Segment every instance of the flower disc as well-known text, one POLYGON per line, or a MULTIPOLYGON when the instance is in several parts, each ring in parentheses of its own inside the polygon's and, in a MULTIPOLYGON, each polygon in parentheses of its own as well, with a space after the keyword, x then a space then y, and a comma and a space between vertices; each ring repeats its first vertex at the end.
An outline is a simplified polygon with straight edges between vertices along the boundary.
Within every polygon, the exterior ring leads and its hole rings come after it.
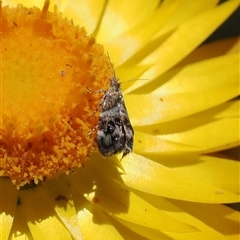
POLYGON ((80 28, 67 19, 63 19, 56 9, 53 13, 48 11, 49 1, 46 1, 42 10, 35 7, 30 9, 19 5, 15 8, 1 7, 1 33, 2 37, 1 54, 1 87, 0 96, 1 100, 0 107, 1 124, 0 129, 0 175, 10 177, 15 184, 21 186, 34 180, 35 184, 46 177, 51 177, 57 173, 66 172, 76 166, 81 166, 86 159, 89 153, 95 150, 94 134, 89 134, 97 124, 98 114, 96 113, 102 94, 90 92, 87 88, 98 90, 107 88, 112 71, 109 61, 104 52, 102 46, 96 43, 94 38, 87 35, 84 28, 80 28))

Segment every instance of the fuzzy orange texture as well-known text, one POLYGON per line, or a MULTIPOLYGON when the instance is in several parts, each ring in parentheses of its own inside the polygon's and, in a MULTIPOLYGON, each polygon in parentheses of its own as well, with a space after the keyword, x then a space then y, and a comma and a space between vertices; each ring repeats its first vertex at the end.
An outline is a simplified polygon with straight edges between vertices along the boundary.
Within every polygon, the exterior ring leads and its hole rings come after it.
POLYGON ((103 47, 95 42, 94 38, 87 35, 85 29, 74 25, 71 21, 62 18, 56 7, 53 13, 48 11, 49 1, 46 1, 42 10, 35 7, 29 9, 19 5, 15 8, 1 7, 0 17, 1 23, 1 65, 0 118, 1 122, 0 129, 0 176, 9 176, 13 183, 20 187, 33 181, 37 184, 39 180, 52 177, 59 173, 68 172, 74 167, 80 167, 90 153, 96 151, 95 134, 88 134, 97 125, 99 113, 95 113, 103 94, 89 92, 86 87, 98 90, 108 88, 109 80, 113 73, 108 59, 104 53, 103 47))

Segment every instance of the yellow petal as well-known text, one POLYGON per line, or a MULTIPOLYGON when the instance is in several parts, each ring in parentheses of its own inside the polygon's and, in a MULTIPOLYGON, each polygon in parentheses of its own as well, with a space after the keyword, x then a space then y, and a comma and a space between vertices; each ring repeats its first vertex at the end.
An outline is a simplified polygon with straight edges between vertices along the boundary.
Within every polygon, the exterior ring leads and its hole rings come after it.
MULTIPOLYGON (((239 189, 240 185, 239 180, 239 174, 240 164, 238 161, 234 161, 227 159, 208 156, 202 156, 194 158, 195 157, 189 158, 181 158, 181 160, 172 158, 170 159, 165 158, 164 161, 158 160, 166 166, 173 168, 176 174, 182 174, 186 176, 194 176, 195 181, 204 183, 213 186, 215 186, 226 191, 234 193, 239 194, 239 189)), ((218 193, 221 194, 221 192, 218 193)))
POLYGON ((212 121, 200 126, 190 130, 190 129, 184 132, 177 133, 165 135, 161 135, 161 138, 172 142, 184 144, 191 145, 200 149, 202 153, 212 152, 221 150, 233 147, 239 145, 239 131, 236 130, 239 128, 239 120, 240 122, 239 116, 235 118, 221 119, 222 120, 212 121))
MULTIPOLYGON (((128 224, 130 228, 144 236, 150 239, 169 239, 169 237, 173 237, 173 239, 185 239, 183 240, 190 239, 188 240, 197 239, 217 239, 222 240, 227 238, 210 226, 204 221, 201 221, 190 212, 192 211, 185 211, 181 209, 181 204, 179 208, 178 203, 184 203, 184 201, 174 201, 141 192, 138 191, 137 193, 140 197, 144 199, 154 206, 160 209, 165 213, 170 216, 181 221, 193 225, 199 230, 194 232, 188 233, 174 233, 171 231, 167 232, 163 232, 155 231, 152 229, 141 226, 131 223, 127 223, 121 222, 124 224, 128 224)), ((212 212, 210 208, 205 214, 212 215, 216 212, 212 212)), ((206 204, 198 204, 199 211, 201 211, 201 207, 206 204)), ((186 202, 186 205, 191 205, 191 202, 186 202)), ((203 211, 205 208, 203 206, 203 211)), ((214 216, 211 217, 214 218, 214 216)))
MULTIPOLYGON (((160 231, 146 227, 142 226, 120 219, 111 219, 115 226, 121 233, 124 239, 129 239, 146 240, 146 238, 149 239, 159 239, 163 240, 165 239, 164 237, 165 235, 160 232, 160 231), (140 231, 143 227, 144 228, 146 233, 147 233, 147 237, 145 234, 140 231), (156 234, 152 234, 153 231, 156 234), (149 237, 150 236, 152 237, 149 237)), ((166 239, 169 240, 169 238, 166 239)))
POLYGON ((72 238, 69 232, 61 222, 56 216, 53 207, 56 201, 52 197, 47 194, 43 186, 38 186, 38 187, 24 191, 24 190, 19 192, 19 196, 21 203, 21 207, 22 209, 29 228, 34 239, 39 239, 46 240, 59 238, 61 236, 62 239, 72 239, 72 238), (50 228, 52 231, 45 231, 50 228), (41 209, 41 211, 38 210, 41 209))
MULTIPOLYGON (((216 186, 200 180, 196 180, 194 175, 182 172, 177 170, 177 168, 169 168, 141 156, 136 155, 132 153, 132 154, 123 159, 123 165, 126 172, 127 173, 122 176, 126 185, 138 190, 152 194, 165 197, 183 200, 196 202, 217 203, 226 203, 235 202, 239 201, 239 195, 233 193, 221 188, 223 186, 216 183, 216 186), (159 184, 152 184, 157 183, 159 184)), ((179 157, 179 163, 180 165, 184 158, 193 160, 187 154, 179 157)), ((193 162, 198 163, 195 157, 193 162)))
POLYGON ((161 30, 159 34, 162 34, 168 32, 182 24, 190 19, 191 19, 196 16, 211 9, 216 6, 219 1, 218 0, 200 1, 196 1, 180 0, 179 3, 177 10, 171 17, 161 30))
MULTIPOLYGON (((128 61, 123 64, 134 66, 140 60, 145 57, 150 60, 157 56, 161 57, 161 55, 154 55, 159 52, 154 51, 151 57, 148 57, 153 50, 158 48, 174 31, 186 22, 206 11, 211 9, 219 2, 215 0, 207 1, 198 1, 190 2, 186 0, 181 1, 177 1, 177 6, 174 12, 168 20, 164 24, 161 28, 159 28, 154 37, 153 41, 149 42, 141 49, 140 49, 138 53, 133 55, 128 61)), ((157 58, 153 61, 149 61, 152 63, 158 63, 157 58)), ((163 11, 163 16, 165 13, 163 11)))
MULTIPOLYGON (((56 184, 56 181, 46 183, 47 187, 48 195, 52 199, 58 199, 57 202, 55 200, 55 210, 63 222, 66 227, 73 236, 78 236, 77 240, 78 239, 90 239, 95 238, 94 233, 98 232, 98 238, 103 239, 105 235, 109 236, 109 239, 122 239, 121 235, 118 232, 112 224, 105 212, 100 209, 97 205, 93 205, 82 196, 93 188, 92 183, 93 181, 97 181, 94 172, 88 169, 88 163, 84 167, 84 171, 79 170, 76 173, 68 176, 67 175, 63 175, 59 178, 58 183, 60 184, 56 184), (70 213, 67 211, 70 210, 70 213), (76 212, 76 215, 73 213, 76 212)), ((101 180, 99 184, 102 184, 101 180)))
POLYGON ((160 46, 154 53, 149 55, 143 62, 143 64, 148 64, 155 63, 154 67, 150 69, 143 76, 143 78, 153 78, 160 75, 168 70, 194 50, 197 46, 211 34, 239 5, 239 0, 234 0, 232 1, 228 1, 218 6, 217 7, 202 14, 198 15, 182 25, 162 44, 160 46))
MULTIPOLYGON (((117 219, 117 221, 118 221, 125 226, 133 231, 137 233, 144 239, 157 239, 166 240, 170 240, 168 235, 163 232, 157 230, 152 228, 150 228, 146 226, 138 225, 132 222, 125 221, 121 219, 117 219)), ((189 233, 190 232, 185 233, 188 235, 189 233)), ((161 224, 160 222, 159 224, 161 224)))
MULTIPOLYGON (((122 239, 121 235, 118 232, 112 224, 108 217, 106 213, 95 204, 93 204, 86 200, 84 196, 86 196, 96 188, 100 188, 99 185, 103 186, 107 189, 105 180, 105 176, 99 179, 97 176, 95 167, 97 166, 97 171, 105 171, 108 165, 109 169, 108 168, 109 172, 106 179, 107 183, 109 180, 108 175, 111 175, 114 168, 116 167, 110 162, 101 166, 98 165, 99 159, 94 157, 92 160, 87 162, 83 169, 77 169, 76 174, 72 174, 68 176, 64 175, 61 176, 61 181, 65 182, 65 186, 71 190, 75 208, 77 212, 77 216, 81 232, 84 239, 91 239, 95 237, 94 233, 98 233, 99 239, 104 239, 104 237, 109 236, 109 239, 122 239)), ((59 192, 61 193, 61 185, 59 185, 59 192)), ((97 202, 97 199, 93 200, 97 202)), ((114 172, 116 175, 116 170, 114 172)))
POLYGON ((106 48, 109 52, 111 56, 112 61, 117 64, 122 64, 125 60, 138 51, 143 47, 143 45, 147 44, 149 41, 164 24, 170 17, 174 12, 177 6, 178 0, 172 0, 174 1, 169 1, 165 4, 162 4, 155 12, 142 22, 135 26, 131 29, 112 39, 104 44, 106 48))
POLYGON ((96 28, 101 21, 102 14, 106 6, 106 1, 104 0, 84 1, 84 2, 79 1, 75 1, 63 0, 59 5, 59 10, 60 12, 64 12, 64 16, 70 19, 73 19, 74 23, 75 24, 85 28, 86 29, 88 34, 89 34, 93 33, 96 29, 96 28))
MULTIPOLYGON (((141 131, 150 135, 163 135, 175 133, 184 132, 201 126, 212 122, 218 120, 226 119, 231 118, 237 118, 239 117, 239 113, 240 103, 237 99, 232 101, 226 102, 217 106, 198 113, 182 118, 171 121, 158 124, 140 127, 135 127, 136 130, 141 131)), ((224 131, 222 128, 221 134, 223 130, 224 131)), ((137 141, 136 144, 138 144, 137 141)))
POLYGON ((127 211, 124 213, 116 213, 112 216, 117 219, 121 219, 130 222, 143 226, 149 227, 157 230, 177 232, 192 232, 198 230, 190 225, 187 225, 170 217, 148 203, 131 192, 127 193, 127 188, 123 189, 123 186, 117 186, 116 182, 114 186, 111 182, 109 189, 102 189, 96 194, 89 195, 89 199, 94 203, 96 198, 100 200, 96 204, 101 207, 104 211, 108 212, 112 211, 113 204, 115 205, 114 208, 118 208, 118 205, 127 204, 126 207, 127 211), (129 203, 125 203, 117 201, 117 199, 121 199, 121 194, 129 194, 129 203))
MULTIPOLYGON (((14 221, 12 227, 10 236, 7 238, 3 238, 1 239, 22 240, 33 240, 32 235, 28 227, 26 220, 24 216, 24 214, 23 210, 19 204, 16 209, 16 211, 14 215, 14 221)), ((4 225, 5 227, 5 222, 4 225)))
MULTIPOLYGON (((148 94, 130 94, 125 96, 125 100, 133 125, 148 125, 180 118, 206 109, 214 106, 233 98, 239 94, 239 87, 238 54, 232 54, 222 57, 220 57, 190 65, 177 74, 177 75, 165 84, 161 86, 150 95, 148 94), (136 108, 139 102, 141 102, 141 108, 136 108)), ((147 85, 144 89, 148 89, 147 85)), ((155 85, 160 84, 156 82, 155 85)))
POLYGON ((59 217, 62 221, 68 230, 74 238, 75 239, 84 239, 80 230, 79 223, 77 217, 76 208, 75 210, 74 202, 70 200, 69 200, 66 202, 65 198, 63 196, 59 195, 58 198, 60 202, 60 204, 55 207, 55 210, 59 217), (60 198, 63 197, 62 199, 60 198))
POLYGON ((129 86, 130 86, 135 83, 133 82, 144 80, 148 80, 146 79, 139 79, 139 77, 151 66, 145 65, 136 65, 134 68, 130 67, 124 67, 120 66, 119 68, 116 68, 116 74, 118 77, 121 84, 121 86, 122 92, 128 91, 129 86))
POLYGON ((213 240, 211 239, 218 240, 229 240, 226 237, 219 233, 215 231, 216 232, 210 231, 200 231, 202 232, 192 233, 191 233, 187 235, 171 233, 167 233, 167 235, 173 239, 184 240, 193 240, 191 239, 198 240, 203 240, 201 239, 208 240, 213 240))
MULTIPOLYGON (((71 181, 71 186, 74 186, 78 192, 85 192, 85 196, 95 207, 100 208, 111 216, 117 219, 120 219, 140 225, 149 227, 158 230, 162 230, 178 232, 187 232, 196 231, 196 229, 191 226, 185 224, 177 221, 173 218, 169 217, 158 209, 154 207, 146 201, 143 200, 129 190, 121 180, 121 173, 116 169, 116 165, 114 164, 113 159, 106 159, 100 158, 94 155, 91 161, 87 162, 84 167, 84 173, 78 176, 72 176, 80 179, 77 181, 71 181), (85 175, 88 180, 85 182, 85 175), (90 185, 94 182, 94 186, 90 185), (159 224, 160 221, 163 224, 159 224)), ((116 158, 115 161, 119 161, 116 158)))
POLYGON ((204 44, 200 46, 196 49, 180 62, 174 67, 178 68, 183 67, 190 64, 213 58, 219 57, 224 55, 235 54, 239 52, 240 37, 232 37, 232 38, 220 39, 222 40, 215 41, 208 44, 204 44))
POLYGON ((78 220, 80 224, 81 230, 83 233, 84 239, 95 239, 96 237, 99 239, 123 239, 122 237, 115 228, 107 216, 102 210, 95 206, 90 203, 86 203, 81 211, 78 211, 78 220))
POLYGON ((8 239, 8 237, 10 233, 14 218, 17 203, 17 199, 18 193, 16 189, 8 178, 2 178, 1 176, 0 181, 1 190, 0 205, 0 226, 4 226, 5 227, 1 227, 1 235, 0 235, 2 239, 8 239))
POLYGON ((158 154, 156 155, 163 154, 172 154, 188 152, 199 152, 201 148, 195 147, 191 144, 185 144, 178 141, 177 143, 173 138, 173 141, 165 139, 160 136, 160 137, 153 136, 148 134, 136 131, 135 132, 135 137, 134 152, 141 154, 158 154))
MULTIPOLYGON (((142 74, 145 75, 140 78, 146 78, 149 82, 146 86, 146 80, 144 81, 138 80, 140 81, 134 81, 131 87, 129 87, 125 93, 131 92, 137 89, 138 93, 144 92, 156 91, 156 87, 157 88, 165 83, 178 76, 179 72, 182 74, 183 68, 187 67, 188 71, 190 70, 189 67, 196 66, 198 65, 191 65, 189 64, 197 63, 201 64, 202 63, 208 63, 203 61, 206 60, 214 59, 217 60, 222 58, 217 58, 225 55, 234 54, 238 54, 239 50, 240 39, 237 37, 229 38, 202 45, 196 49, 183 59, 173 68, 163 74, 158 78, 158 72, 151 71, 151 67, 149 67, 148 73, 142 74)), ((155 60, 157 64, 161 58, 160 54, 159 59, 155 60)), ((197 77, 197 74, 193 73, 192 77, 197 77)), ((202 72, 200 72, 200 76, 202 76, 202 72)), ((211 60, 209 63, 212 64, 211 60)), ((192 82, 188 83, 191 85, 192 82)), ((236 65, 236 70, 238 67, 236 65)), ((136 64, 133 65, 136 66, 136 64)), ((133 68, 132 67, 127 68, 133 68)), ((160 89, 157 90, 160 91, 160 89)), ((200 64, 199 67, 200 69, 200 64)), ((199 75, 199 70, 198 73, 199 75)))
POLYGON ((72 198, 71 189, 68 179, 64 176, 57 181, 59 182, 53 181, 55 180, 49 181, 48 181, 44 184, 44 188, 47 192, 47 196, 53 201, 53 205, 56 212, 58 216, 61 220, 65 226, 74 238, 75 239, 84 239, 79 224, 77 216, 77 214, 74 202, 72 198))
MULTIPOLYGON (((140 22, 141 22, 147 17, 152 14, 152 13, 157 7, 160 1, 154 0, 150 0, 147 5, 144 1, 133 0, 131 1, 125 0, 120 1, 108 1, 104 14, 101 25, 98 32, 96 38, 97 36, 98 41, 103 43, 106 42, 123 32, 133 27, 140 22), (134 17, 132 16, 135 12, 134 17)), ((107 51, 110 50, 106 47, 107 51)))
POLYGON ((240 236, 239 231, 239 220, 240 216, 239 212, 234 211, 234 210, 223 205, 204 204, 194 203, 190 203, 182 201, 179 201, 171 199, 172 200, 168 200, 173 203, 184 211, 184 212, 189 213, 195 217, 197 219, 205 223, 210 227, 220 233, 228 237, 227 239, 233 239, 238 240, 240 236))
POLYGON ((162 95, 177 93, 183 93, 204 91, 211 90, 211 91, 218 86, 220 87, 224 87, 227 85, 234 85, 239 83, 238 73, 238 65, 239 55, 237 52, 236 54, 226 55, 198 62, 187 66, 183 69, 175 76, 169 81, 156 89, 153 93, 162 95))

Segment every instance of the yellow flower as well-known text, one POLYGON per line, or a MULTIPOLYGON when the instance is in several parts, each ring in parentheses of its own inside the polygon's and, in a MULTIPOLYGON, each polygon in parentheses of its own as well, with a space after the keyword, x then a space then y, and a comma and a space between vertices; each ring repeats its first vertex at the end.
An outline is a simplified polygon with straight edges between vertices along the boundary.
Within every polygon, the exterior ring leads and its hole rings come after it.
POLYGON ((205 45, 200 45, 239 5, 238 0, 231 0, 217 6, 217 0, 199 1, 184 1, 176 0, 162 1, 127 1, 63 1, 57 6, 52 2, 35 2, 23 1, 17 7, 4 0, 1 10, 1 103, 0 173, 1 177, 0 239, 183 239, 239 239, 239 214, 234 210, 222 204, 239 202, 239 163, 222 151, 239 145, 239 99, 239 67, 238 38, 227 39, 205 45), (86 89, 107 90, 113 70, 105 52, 108 52, 120 79, 126 105, 135 132, 133 152, 120 161, 121 156, 102 158, 96 149, 94 128, 97 124, 99 114, 97 109, 103 95, 86 89), (133 81, 124 81, 133 79, 145 79, 133 81))

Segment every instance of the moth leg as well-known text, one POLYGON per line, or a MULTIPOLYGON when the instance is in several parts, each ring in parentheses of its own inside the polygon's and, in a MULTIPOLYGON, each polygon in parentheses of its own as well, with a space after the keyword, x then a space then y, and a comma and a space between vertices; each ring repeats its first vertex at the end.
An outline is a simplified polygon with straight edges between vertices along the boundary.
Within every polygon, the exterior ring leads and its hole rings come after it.
POLYGON ((88 87, 86 87, 88 91, 98 93, 105 93, 108 91, 106 90, 94 90, 88 87))
POLYGON ((89 136, 90 135, 98 129, 99 125, 95 126, 87 135, 89 136))

